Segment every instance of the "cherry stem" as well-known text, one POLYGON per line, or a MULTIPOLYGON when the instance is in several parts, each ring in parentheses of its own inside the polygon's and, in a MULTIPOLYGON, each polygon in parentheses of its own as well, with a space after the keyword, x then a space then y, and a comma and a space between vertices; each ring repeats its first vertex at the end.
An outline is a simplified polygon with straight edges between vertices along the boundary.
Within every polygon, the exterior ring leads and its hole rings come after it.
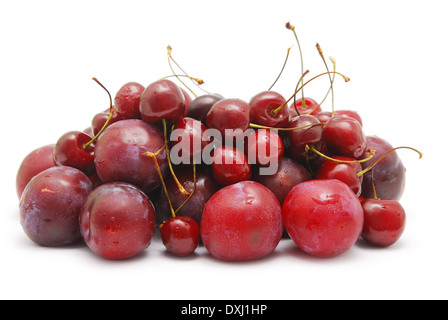
MULTIPOLYGON (((275 109, 271 112, 273 116, 277 116, 277 115, 280 111, 286 104, 287 103, 283 103, 282 105, 275 109)), ((309 73, 309 70, 306 70, 301 77, 301 81, 305 75, 309 73)), ((300 116, 300 114, 297 109, 297 107, 295 104, 295 108, 298 115, 300 116)), ((297 90, 296 93, 298 92, 297 90)), ((302 87, 303 89, 303 86, 302 87)))
POLYGON ((326 155, 317 150, 314 146, 309 147, 307 144, 305 148, 307 152, 308 150, 308 149, 314 152, 320 156, 326 159, 339 163, 344 163, 348 164, 357 163, 361 163, 366 162, 372 159, 375 154, 375 150, 374 149, 370 149, 365 152, 370 154, 369 155, 367 158, 366 158, 358 160, 342 160, 333 158, 326 155))
MULTIPOLYGON (((311 114, 321 106, 327 98, 330 92, 332 93, 332 97, 333 113, 334 111, 334 95, 333 84, 335 76, 335 73, 332 80, 330 73, 329 75, 330 83, 330 87, 320 104, 319 104, 312 110, 307 114, 311 114)), ((329 69, 325 58, 323 54, 323 52, 319 44, 317 42, 316 47, 324 63, 326 69, 329 73, 329 69)), ((331 56, 330 59, 333 63, 334 69, 335 72, 336 70, 335 61, 331 56)))
POLYGON ((165 194, 167 198, 172 216, 175 217, 175 213, 166 185, 156 156, 163 150, 165 149, 165 145, 155 153, 147 151, 142 154, 142 156, 150 157, 154 160, 156 168, 164 190, 165 194))
MULTIPOLYGON (((172 75, 163 77, 160 79, 166 79, 172 77, 177 77, 175 78, 181 77, 185 77, 190 79, 196 83, 197 85, 201 85, 205 82, 203 80, 198 78, 192 77, 188 75, 182 75, 174 74, 172 75)), ((198 96, 196 95, 195 95, 196 97, 198 96)))
POLYGON ((285 128, 273 127, 269 127, 256 124, 252 123, 251 122, 249 126, 252 128, 259 129, 275 130, 282 131, 291 131, 301 129, 303 129, 316 126, 321 126, 327 124, 325 123, 318 123, 310 124, 298 127, 285 128))
MULTIPOLYGON (((298 45, 300 55, 301 67, 302 76, 299 80, 296 86, 296 93, 298 92, 297 89, 301 82, 303 82, 304 70, 303 61, 303 57, 301 48, 299 40, 297 34, 295 30, 295 26, 291 25, 289 21, 285 26, 286 26, 286 28, 292 31, 295 37, 296 41, 298 45)), ((305 109, 306 107, 304 95, 304 93, 302 90, 302 108, 305 109)), ((296 94, 294 94, 294 105, 296 109, 297 113, 299 113, 297 109, 296 102, 296 97, 295 99, 296 94)))
MULTIPOLYGON (((331 72, 320 73, 322 74, 317 75, 306 82, 299 88, 296 91, 293 96, 292 96, 280 106, 276 109, 271 112, 274 114, 275 114, 295 97, 295 94, 299 91, 306 85, 315 79, 321 76, 328 74, 337 74, 343 77, 345 81, 345 82, 349 82, 351 80, 348 77, 338 72, 334 71, 329 71, 331 72)), ((307 73, 306 71, 305 75, 307 73)))
POLYGON ((419 159, 421 159, 423 155, 420 151, 414 148, 405 146, 401 146, 401 147, 392 148, 380 157, 372 164, 367 167, 363 170, 357 173, 358 176, 360 176, 364 174, 374 167, 377 164, 384 158, 388 155, 394 151, 398 149, 409 149, 414 151, 418 153, 419 155, 419 159))
POLYGON ((166 120, 164 119, 162 120, 163 124, 164 134, 165 143, 165 147, 167 154, 167 159, 170 171, 174 179, 174 180, 178 187, 180 192, 184 195, 187 196, 190 194, 182 185, 179 181, 177 177, 174 172, 171 161, 169 153, 170 153, 169 150, 167 134, 167 127, 166 120))
POLYGON ((83 148, 86 149, 93 143, 95 142, 109 124, 115 111, 113 108, 113 106, 112 97, 110 93, 103 84, 98 81, 94 76, 92 79, 93 80, 103 88, 107 93, 109 97, 110 101, 109 115, 106 121, 101 129, 91 140, 84 144, 83 143, 83 148))
POLYGON ((374 170, 372 170, 371 173, 372 186, 373 194, 375 200, 379 200, 378 199, 375 186, 374 181, 374 170))
POLYGON ((194 183, 192 192, 188 195, 187 199, 181 204, 179 208, 176 209, 175 214, 188 202, 194 193, 196 189, 196 184, 197 180, 196 173, 196 165, 194 161, 193 162, 193 179, 194 183))
POLYGON ((290 51, 292 48, 293 47, 289 47, 287 50, 287 53, 284 63, 280 72, 273 84, 270 86, 268 90, 271 90, 277 82, 281 76, 284 70, 287 63, 289 57, 290 51))

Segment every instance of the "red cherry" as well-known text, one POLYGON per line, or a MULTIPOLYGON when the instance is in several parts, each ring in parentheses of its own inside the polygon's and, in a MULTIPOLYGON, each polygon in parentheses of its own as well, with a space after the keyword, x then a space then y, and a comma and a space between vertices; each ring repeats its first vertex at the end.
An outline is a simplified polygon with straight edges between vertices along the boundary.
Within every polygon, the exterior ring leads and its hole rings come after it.
POLYGON ((264 257, 272 253, 280 242, 283 230, 281 214, 281 207, 275 195, 266 187, 253 181, 243 181, 223 188, 213 195, 205 205, 200 228, 202 241, 209 252, 212 256, 222 260, 231 261, 250 260, 264 257))
POLYGON ((307 161, 305 153, 305 148, 308 144, 308 146, 317 145, 321 142, 322 136, 322 127, 319 120, 311 115, 303 115, 292 118, 288 126, 290 128, 297 128, 302 127, 304 128, 287 131, 287 135, 289 139, 288 151, 292 158, 302 163, 307 161))
POLYGON ((16 177, 16 190, 18 198, 20 198, 26 186, 32 178, 41 172, 47 169, 55 166, 54 160, 53 156, 54 144, 49 144, 34 150, 29 153, 22 161, 18 170, 16 177))
POLYGON ((122 119, 139 119, 140 117, 139 105, 142 94, 145 88, 140 84, 136 82, 128 82, 121 87, 116 94, 114 101, 114 108, 116 112, 118 117, 122 119))
POLYGON ((363 122, 361 117, 356 111, 350 110, 336 110, 335 113, 335 115, 345 116, 353 118, 359 122, 362 128, 363 125, 363 122))
POLYGON ((191 218, 183 216, 177 216, 170 219, 163 224, 161 231, 161 238, 164 245, 169 252, 177 256, 187 256, 192 254, 196 249, 199 243, 200 237, 200 230, 198 224, 191 218))
POLYGON ((284 153, 284 145, 282 140, 278 134, 271 130, 265 129, 259 129, 250 134, 248 140, 247 152, 248 158, 250 163, 255 163, 260 166, 267 166, 278 165, 282 158, 284 153))
POLYGON ((380 199, 365 199, 361 201, 361 203, 364 210, 364 225, 362 233, 362 238, 372 244, 383 247, 389 246, 398 241, 404 231, 406 218, 405 211, 401 205, 397 200, 390 199, 386 200, 380 199))
POLYGON ((289 114, 287 106, 281 108, 277 113, 275 110, 286 103, 285 97, 274 91, 263 91, 252 97, 249 104, 251 105, 253 114, 253 122, 260 125, 268 127, 284 127, 288 125, 289 119, 289 114))
POLYGON ((291 190, 284 201, 282 211, 285 227, 289 235, 302 250, 312 255, 323 257, 333 257, 342 254, 352 247, 359 237, 363 228, 364 214, 359 200, 350 188, 344 183, 338 180, 324 180, 317 179, 299 183, 291 190))
POLYGON ((289 107, 289 113, 291 118, 294 117, 298 116, 297 111, 298 109, 299 115, 315 115, 322 111, 321 107, 320 107, 316 101, 311 98, 307 97, 304 98, 305 103, 305 107, 303 107, 302 99, 298 99, 296 100, 296 104, 295 106, 293 102, 289 107))
POLYGON ((212 163, 211 165, 214 177, 219 184, 225 186, 246 180, 249 180, 251 176, 251 167, 245 154, 240 150, 234 147, 224 145, 215 149, 212 158, 212 163))
MULTIPOLYGON (((92 121, 91 130, 93 134, 93 136, 92 137, 96 136, 101 130, 104 126, 110 114, 110 110, 109 109, 105 110, 105 111, 98 113, 93 117, 92 121)), ((108 124, 109 125, 110 125, 123 119, 119 114, 113 111, 113 114, 108 124)))
POLYGON ((213 105, 220 100, 225 99, 221 95, 215 94, 207 94, 198 97, 192 100, 188 109, 187 116, 196 119, 200 121, 204 124, 206 124, 206 118, 207 114, 213 105))
POLYGON ((176 123, 171 134, 171 160, 176 161, 173 157, 173 154, 178 156, 182 160, 185 156, 186 160, 197 159, 201 160, 202 151, 209 143, 209 138, 206 133, 207 128, 203 123, 198 120, 189 117, 185 117, 176 122, 176 123), (177 148, 180 151, 176 154, 177 148))
POLYGON ((363 175, 358 176, 358 173, 362 171, 362 167, 360 163, 354 161, 357 159, 342 156, 333 156, 332 158, 336 160, 347 161, 351 161, 351 163, 347 163, 339 162, 333 160, 327 159, 323 160, 319 168, 315 174, 315 179, 336 179, 341 181, 348 185, 358 197, 361 193, 361 188, 363 177, 363 175))
MULTIPOLYGON (((212 106, 206 117, 207 128, 217 129, 220 133, 224 141, 226 134, 226 130, 231 131, 230 134, 234 133, 233 131, 239 129, 242 135, 250 126, 251 116, 251 106, 243 100, 237 99, 224 99, 217 102, 212 106)), ((237 132, 234 136, 238 136, 237 132)))
POLYGON ((91 145, 84 147, 84 145, 91 141, 92 137, 85 133, 80 131, 70 131, 61 136, 57 142, 54 149, 54 161, 57 165, 73 167, 80 170, 89 176, 95 171, 94 160, 94 147, 91 145))
POLYGON ((367 146, 366 137, 359 122, 353 118, 349 117, 336 115, 328 120, 322 131, 322 140, 329 153, 335 155, 340 155, 357 159, 363 158, 367 146))
POLYGON ((177 121, 183 117, 185 112, 185 98, 180 88, 172 81, 165 79, 161 79, 150 84, 144 91, 141 97, 139 108, 142 118, 145 122, 152 123, 158 122, 164 119, 168 120, 177 121))

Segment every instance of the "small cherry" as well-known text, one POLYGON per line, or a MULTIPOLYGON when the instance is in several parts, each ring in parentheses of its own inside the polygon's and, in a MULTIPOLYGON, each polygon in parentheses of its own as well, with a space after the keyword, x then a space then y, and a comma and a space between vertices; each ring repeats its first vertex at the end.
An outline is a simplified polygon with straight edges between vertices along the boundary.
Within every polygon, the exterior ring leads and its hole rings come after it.
POLYGON ((221 100, 225 98, 218 94, 205 94, 198 97, 192 100, 189 107, 187 112, 187 116, 196 119, 200 121, 204 124, 206 124, 206 118, 207 114, 213 105, 221 100))
POLYGON ((281 138, 278 134, 271 130, 267 129, 258 129, 249 135, 248 139, 247 150, 247 155, 250 163, 255 163, 260 166, 270 166, 274 165, 277 167, 283 156, 284 152, 284 144, 281 138))
POLYGON ((200 230, 198 225, 194 219, 184 216, 177 216, 171 218, 162 225, 161 230, 161 238, 164 245, 169 252, 177 256, 181 256, 182 257, 190 255, 195 251, 198 246, 200 238, 200 230))
POLYGON ((203 149, 209 144, 209 138, 206 132, 207 128, 201 121, 189 117, 185 117, 176 122, 170 135, 171 145, 171 154, 175 156, 177 151, 177 158, 175 164, 183 163, 186 164, 190 164, 192 159, 197 159, 196 163, 200 162, 203 149))
POLYGON ((288 131, 287 134, 289 141, 288 152, 292 158, 302 163, 306 162, 306 152, 305 147, 307 146, 320 144, 322 137, 322 126, 320 121, 315 117, 311 115, 300 115, 302 116, 297 116, 291 119, 290 124, 289 122, 288 127, 293 128, 297 128, 302 127, 304 128, 288 131))
POLYGON ((304 97, 302 101, 302 99, 296 101, 295 104, 293 103, 289 106, 288 110, 290 115, 290 117, 294 117, 298 115, 297 112, 299 112, 299 115, 304 115, 306 114, 315 115, 322 111, 321 107, 320 106, 316 101, 311 98, 307 97, 304 97))
POLYGON ((211 168, 212 166, 213 175, 218 183, 224 186, 251 179, 251 167, 245 154, 240 150, 232 146, 223 145, 216 148, 213 153, 211 168))
POLYGON ((118 117, 122 119, 140 119, 140 115, 139 106, 140 100, 145 87, 139 83, 135 82, 128 82, 121 87, 116 94, 114 100, 114 107, 116 111, 118 117))
POLYGON ((286 127, 289 121, 289 116, 287 108, 282 108, 278 111, 276 111, 279 107, 286 103, 285 98, 280 94, 274 91, 264 91, 257 94, 250 100, 249 104, 251 105, 253 114, 253 122, 260 125, 271 127, 286 127))

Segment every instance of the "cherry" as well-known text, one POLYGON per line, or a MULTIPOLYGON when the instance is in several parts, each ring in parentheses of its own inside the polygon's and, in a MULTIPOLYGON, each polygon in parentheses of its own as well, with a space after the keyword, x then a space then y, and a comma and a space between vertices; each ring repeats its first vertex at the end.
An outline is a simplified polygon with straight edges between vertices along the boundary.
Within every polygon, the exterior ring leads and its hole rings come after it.
MULTIPOLYGON (((165 178, 165 185, 172 205, 176 211, 175 215, 190 217, 200 225, 203 211, 205 204, 212 195, 221 188, 214 178, 209 166, 197 166, 196 180, 195 182, 193 169, 189 165, 175 166, 176 175, 181 185, 191 194, 188 196, 184 195, 179 189, 176 183, 172 177, 165 178)), ((167 197, 162 188, 158 193, 155 203, 157 211, 157 216, 159 224, 166 221, 172 217, 167 197)))
POLYGON ((95 254, 108 259, 127 259, 136 256, 145 250, 150 244, 155 232, 155 211, 152 203, 143 192, 131 184, 120 182, 114 182, 101 185, 90 193, 85 202, 79 217, 79 223, 82 235, 84 240, 88 246, 95 254))
POLYGON ((334 156, 333 159, 325 159, 321 164, 319 170, 315 174, 315 179, 336 179, 341 181, 348 185, 358 197, 361 193, 361 188, 363 179, 363 175, 358 175, 358 173, 362 171, 361 163, 357 162, 356 159, 342 156, 334 156), (338 162, 340 161, 346 161, 344 162, 338 162))
POLYGON ((368 198, 361 201, 364 212, 364 227, 361 235, 363 239, 374 245, 382 247, 386 247, 396 243, 404 231, 406 216, 405 211, 399 202, 393 199, 372 199, 368 198))
POLYGON ((20 221, 24 231, 29 238, 36 243, 42 246, 54 247, 61 246, 73 243, 81 239, 79 223, 79 215, 83 204, 92 189, 92 184, 88 177, 80 171, 74 168, 66 166, 55 166, 45 170, 33 177, 24 190, 19 204, 20 216, 20 221))
POLYGON ((347 116, 348 117, 353 118, 359 122, 362 128, 363 125, 363 122, 361 117, 358 112, 351 110, 335 110, 335 115, 343 116, 347 116))
POLYGON ((167 79, 160 79, 147 86, 141 97, 139 108, 142 119, 146 122, 151 123, 159 122, 164 119, 167 120, 177 121, 183 117, 185 112, 185 98, 180 88, 173 82, 167 79))
POLYGON ((213 105, 217 102, 225 98, 218 94, 205 94, 198 97, 192 100, 188 109, 187 116, 196 119, 200 121, 204 124, 206 124, 206 118, 207 114, 213 105))
POLYGON ((127 182, 136 186, 146 192, 150 192, 159 186, 161 182, 159 176, 154 160, 150 157, 145 156, 145 152, 151 152, 155 153, 160 151, 157 155, 158 164, 162 173, 165 174, 167 169, 167 158, 165 149, 160 150, 165 147, 163 135, 158 128, 139 119, 122 120, 107 127, 96 142, 95 151, 95 163, 96 171, 102 182, 127 182))
POLYGON ((333 155, 340 155, 357 159, 363 158, 367 147, 366 137, 360 124, 356 119, 344 116, 336 115, 328 120, 322 131, 322 141, 326 147, 328 152, 333 155))
POLYGON ((54 147, 54 161, 56 165, 65 166, 70 166, 80 170, 89 176, 95 172, 94 157, 94 145, 87 145, 92 139, 92 137, 85 133, 80 131, 70 131, 61 136, 54 147))
POLYGON ((320 144, 322 137, 322 127, 320 121, 315 117, 311 115, 304 115, 300 116, 297 116, 291 119, 290 123, 288 125, 289 128, 298 128, 302 127, 304 128, 287 131, 287 135, 289 139, 289 144, 288 151, 291 157, 299 162, 304 163, 307 161, 307 157, 305 147, 308 145, 316 145, 320 144))
POLYGON ((247 152, 248 158, 250 163, 255 163, 260 166, 273 166, 277 167, 283 156, 284 152, 284 145, 282 140, 278 134, 271 130, 263 129, 258 129, 249 135, 247 148, 247 152))
POLYGON ((206 123, 208 128, 217 129, 220 133, 223 140, 226 138, 226 129, 228 136, 232 134, 237 137, 245 132, 250 127, 251 117, 251 105, 240 99, 222 99, 214 104, 210 109, 206 117, 206 123), (240 132, 235 132, 236 130, 240 132))
MULTIPOLYGON (((406 170, 397 152, 393 151, 376 164, 373 173, 373 177, 378 198, 399 200, 404 192, 406 180, 406 170)), ((375 155, 370 161, 362 163, 363 170, 365 169, 375 162, 387 152, 393 148, 391 144, 382 138, 375 136, 367 136, 366 141, 367 148, 376 150, 375 155)), ((372 186, 372 177, 370 174, 366 174, 363 180, 362 187, 362 195, 366 198, 373 198, 374 194, 372 186)))
MULTIPOLYGON (((93 117, 91 127, 91 131, 93 135, 94 136, 98 135, 105 125, 110 115, 110 110, 108 109, 106 110, 98 113, 93 117)), ((123 119, 118 113, 114 112, 113 113, 109 121, 108 125, 110 125, 118 121, 123 120, 123 119)))
POLYGON ((177 216, 170 219, 164 223, 161 229, 161 238, 164 245, 169 252, 177 256, 187 256, 192 254, 198 246, 200 238, 200 230, 198 224, 191 218, 183 216, 177 216))
POLYGON ((287 102, 284 97, 275 91, 264 91, 259 93, 252 98, 249 103, 251 105, 253 114, 253 122, 260 125, 270 127, 284 127, 288 125, 289 119, 289 114, 287 108, 281 108, 278 112, 277 109, 287 102))
POLYGON ((122 119, 137 119, 141 118, 139 108, 140 100, 145 87, 137 82, 128 82, 121 87, 116 94, 114 100, 114 108, 116 112, 118 117, 122 119))
POLYGON ((283 202, 290 190, 296 185, 302 182, 307 181, 312 179, 312 177, 308 170, 306 170, 304 166, 290 158, 283 157, 280 161, 277 169, 275 173, 271 175, 261 175, 259 170, 254 170, 254 174, 252 178, 255 181, 262 184, 271 190, 276 196, 280 204, 283 204, 283 202))
POLYGON ((245 154, 240 150, 232 146, 223 145, 225 146, 220 146, 214 150, 212 157, 212 163, 211 165, 214 177, 219 184, 225 186, 246 180, 249 180, 251 176, 251 167, 245 154))
POLYGON ((291 190, 284 201, 282 210, 284 225, 289 235, 302 250, 312 255, 322 257, 333 257, 344 253, 356 242, 360 235, 363 227, 363 210, 357 197, 345 183, 334 179, 317 179, 299 183, 291 190))
POLYGON ((209 138, 206 133, 207 128, 203 123, 196 119, 185 117, 176 122, 174 126, 171 135, 171 154, 178 156, 175 159, 171 158, 175 164, 183 163, 188 165, 194 158, 198 164, 201 158, 203 149, 209 144, 209 138))
POLYGON ((278 245, 281 239, 283 230, 281 212, 281 207, 276 197, 268 188, 254 181, 243 181, 223 188, 213 195, 206 204, 204 210, 200 228, 201 238, 206 248, 213 257, 227 261, 236 261, 258 259, 266 256, 272 253, 278 245))
POLYGON ((289 111, 290 118, 298 116, 297 112, 299 112, 299 115, 316 115, 320 112, 322 112, 322 110, 320 106, 316 101, 311 98, 307 97, 305 97, 305 98, 297 100, 296 101, 294 105, 294 103, 290 104, 288 109, 289 111))
POLYGON ((185 106, 184 115, 183 115, 184 117, 187 116, 188 110, 192 101, 192 97, 187 93, 185 89, 181 88, 180 88, 184 97, 185 101, 185 106))
POLYGON ((55 166, 53 156, 54 144, 49 144, 36 149, 30 152, 22 161, 19 167, 18 171, 16 175, 16 192, 19 200, 26 186, 32 178, 41 172, 47 169, 55 166))

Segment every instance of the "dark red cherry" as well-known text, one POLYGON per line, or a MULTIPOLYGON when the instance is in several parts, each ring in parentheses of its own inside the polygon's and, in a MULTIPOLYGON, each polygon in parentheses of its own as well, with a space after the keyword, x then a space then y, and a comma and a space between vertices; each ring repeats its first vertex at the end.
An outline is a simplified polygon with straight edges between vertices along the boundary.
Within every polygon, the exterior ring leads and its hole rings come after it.
POLYGON ((79 215, 85 200, 92 190, 92 183, 86 175, 77 169, 66 166, 56 166, 47 169, 34 176, 23 191, 19 206, 20 212, 20 221, 26 235, 33 241, 39 245, 52 247, 65 245, 73 243, 81 239, 79 220, 79 215))
POLYGON ((335 115, 345 116, 350 117, 355 119, 360 123, 361 127, 363 126, 363 122, 361 117, 358 112, 351 110, 335 110, 335 115))
POLYGON ((200 121, 204 124, 206 124, 206 118, 207 114, 213 105, 221 100, 225 98, 218 94, 205 94, 207 95, 202 95, 192 100, 188 109, 187 116, 196 119, 200 121))
MULTIPOLYGON (((91 129, 93 136, 96 136, 101 130, 104 126, 110 114, 110 110, 109 109, 105 110, 105 111, 98 113, 93 117, 92 122, 91 129)), ((114 123, 123 119, 119 114, 112 110, 113 114, 109 121, 108 125, 110 125, 114 123)))
MULTIPOLYGON (((172 175, 168 175, 165 179, 166 188, 174 210, 180 208, 175 215, 190 217, 200 225, 203 211, 205 204, 212 195, 220 189, 220 185, 215 180, 209 166, 201 165, 196 167, 196 185, 195 187, 193 170, 192 166, 186 165, 174 166, 174 170, 177 178, 180 183, 186 191, 193 194, 189 197, 181 192, 172 175), (184 203, 188 198, 188 202, 184 203)), ((159 223, 168 220, 172 215, 167 198, 162 187, 158 192, 155 202, 157 213, 157 218, 159 223)))
POLYGON ((141 97, 144 90, 144 86, 136 82, 128 82, 121 87, 116 94, 114 100, 114 108, 116 112, 118 117, 124 119, 139 119, 140 115, 139 106, 141 97))
POLYGON ((352 163, 337 162, 333 160, 328 159, 324 159, 319 168, 315 174, 315 179, 336 179, 341 181, 348 185, 358 197, 361 193, 361 188, 363 177, 363 175, 358 176, 357 174, 362 171, 362 167, 360 163, 354 162, 357 159, 341 156, 333 156, 332 158, 336 160, 345 161, 351 161, 352 163))
POLYGON ((70 131, 61 136, 57 142, 54 149, 54 162, 60 166, 69 166, 77 169, 83 172, 87 175, 91 175, 95 171, 94 160, 94 145, 84 146, 92 140, 92 137, 85 133, 80 131, 70 131))
POLYGON ((366 144, 366 137, 359 122, 353 118, 345 116, 336 115, 328 120, 322 131, 322 140, 328 152, 333 155, 340 155, 357 159, 363 158, 365 155, 367 145, 366 144))
POLYGON ((164 245, 169 252, 177 256, 187 256, 192 254, 196 249, 199 243, 200 237, 200 230, 198 224, 191 218, 183 216, 177 216, 170 219, 164 223, 161 229, 161 238, 164 245))
POLYGON ((282 140, 279 135, 275 132, 271 130, 267 129, 258 129, 249 135, 247 147, 247 153, 248 159, 251 164, 256 164, 260 166, 273 166, 277 167, 283 156, 284 152, 284 145, 282 140))
POLYGON ((96 254, 104 258, 118 260, 131 258, 139 254, 150 245, 152 238, 155 233, 155 211, 152 203, 143 192, 131 184, 120 182, 114 182, 101 185, 90 193, 85 202, 79 216, 79 223, 83 239, 90 249, 96 254))
POLYGON ((296 185, 302 182, 307 181, 312 179, 312 177, 308 170, 303 166, 291 158, 283 157, 280 161, 277 169, 274 174, 264 175, 260 174, 260 168, 254 169, 252 180, 253 180, 262 184, 272 191, 276 196, 280 204, 283 204, 283 202, 290 190, 296 185))
POLYGON ((220 146, 214 150, 212 157, 212 163, 211 165, 214 177, 218 183, 224 186, 251 179, 251 167, 245 154, 240 150, 232 146, 225 146, 220 146))
POLYGON ((146 122, 151 123, 159 122, 164 119, 167 120, 177 121, 183 117, 185 112, 185 98, 180 88, 172 81, 165 79, 156 81, 146 87, 141 97, 139 108, 142 119, 146 122))
POLYGON ((397 200, 389 199, 388 200, 382 199, 365 199, 361 201, 361 203, 364 210, 364 225, 361 237, 372 244, 383 247, 386 247, 396 243, 404 231, 405 227, 406 216, 405 211, 401 205, 397 200))
POLYGON ((287 105, 283 107, 278 111, 276 111, 278 108, 286 103, 285 97, 274 91, 263 91, 252 97, 249 104, 251 105, 253 114, 253 122, 260 125, 270 127, 284 127, 288 125, 289 119, 289 114, 287 105))
POLYGON ((322 111, 321 107, 320 107, 316 101, 311 98, 307 97, 304 98, 305 103, 305 107, 303 107, 302 98, 296 99, 296 105, 294 105, 294 103, 290 104, 288 110, 291 118, 297 116, 297 110, 299 113, 299 115, 304 115, 308 114, 311 115, 315 115, 322 111))
POLYGON ((305 146, 308 145, 308 146, 317 145, 321 142, 322 136, 322 127, 319 120, 315 117, 311 115, 303 115, 292 118, 288 126, 290 128, 297 128, 302 127, 304 128, 287 131, 287 135, 289 139, 289 144, 288 151, 292 158, 300 162, 306 162, 305 150, 305 146))
MULTIPOLYGON (((396 151, 393 151, 377 163, 373 169, 373 175, 376 192, 378 198, 399 200, 404 192, 406 180, 406 170, 401 160, 396 151)), ((367 149, 375 149, 375 154, 372 159, 362 164, 363 170, 377 161, 380 157, 393 148, 391 144, 382 138, 375 136, 367 136, 367 149)), ((362 195, 366 198, 374 198, 374 195, 372 183, 372 175, 370 171, 364 175, 362 186, 362 195)))
POLYGON ((18 170, 16 177, 16 190, 18 198, 20 198, 26 186, 32 178, 41 172, 47 169, 55 166, 53 155, 54 148, 55 144, 49 144, 31 151, 22 161, 18 170))
POLYGON ((226 129, 228 135, 233 135, 238 136, 244 133, 250 127, 251 115, 251 106, 243 100, 237 99, 223 99, 214 104, 209 111, 206 118, 207 127, 210 128, 217 129, 220 133, 223 140, 224 141, 226 134, 226 129), (240 132, 235 132, 236 129, 240 132))
POLYGON ((204 210, 200 228, 202 240, 206 248, 213 257, 227 261, 235 261, 259 259, 272 253, 278 245, 282 236, 283 229, 280 204, 274 194, 267 188, 259 183, 252 181, 243 181, 223 188, 213 195, 206 204, 204 210))
POLYGON ((171 145, 171 159, 174 164, 190 164, 192 159, 197 159, 196 163, 200 163, 202 152, 205 147, 209 144, 209 138, 206 133, 207 128, 201 121, 189 117, 185 117, 176 122, 170 135, 171 145))
POLYGON ((332 112, 328 111, 322 111, 315 115, 315 117, 322 123, 326 123, 332 116, 332 112))

